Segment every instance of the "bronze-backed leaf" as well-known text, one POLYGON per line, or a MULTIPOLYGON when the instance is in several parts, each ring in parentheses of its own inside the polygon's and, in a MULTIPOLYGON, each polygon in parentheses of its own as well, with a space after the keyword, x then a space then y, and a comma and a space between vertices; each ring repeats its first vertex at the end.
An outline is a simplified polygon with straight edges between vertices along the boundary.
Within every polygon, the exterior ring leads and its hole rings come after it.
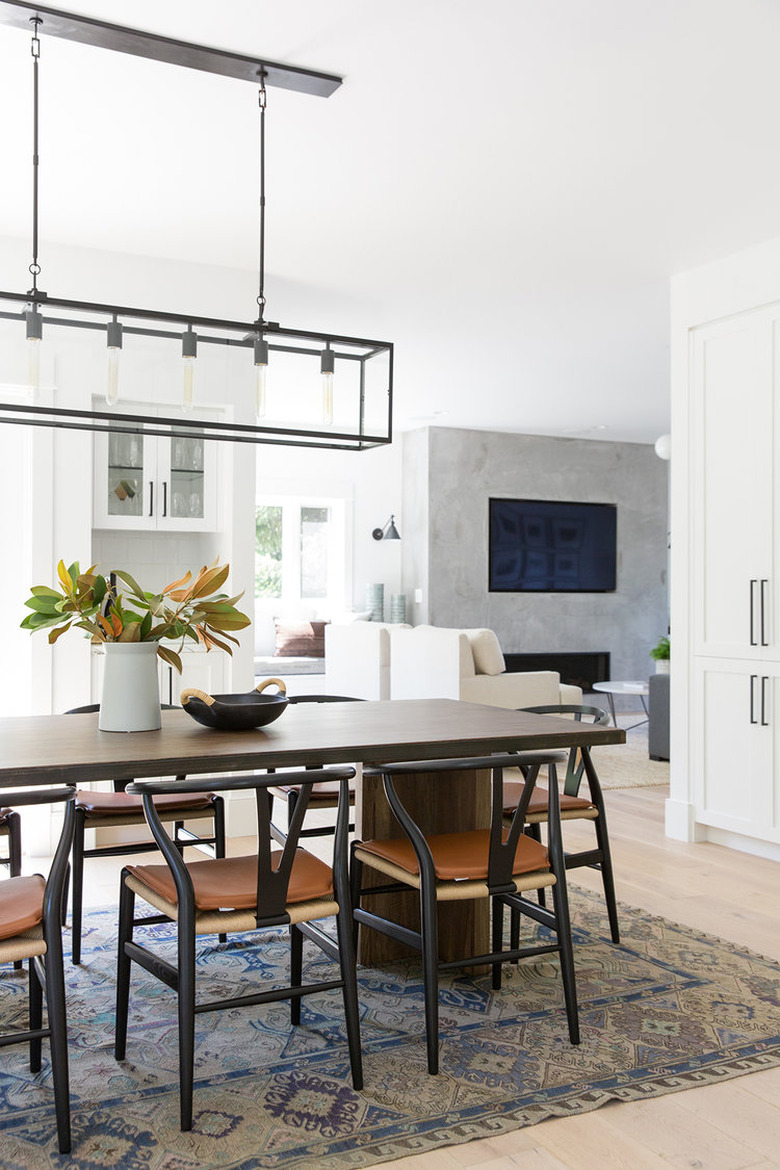
POLYGON ((192 573, 188 570, 184 577, 165 586, 162 592, 165 595, 169 595, 171 591, 180 589, 189 584, 192 578, 192 573))
POLYGON ((225 565, 220 567, 218 566, 201 572, 193 587, 192 592, 193 598, 206 597, 210 595, 219 589, 228 577, 229 571, 229 565, 225 565))
POLYGON ((181 674, 182 672, 182 663, 178 654, 174 651, 167 647, 160 645, 157 650, 158 656, 164 661, 175 668, 181 674))
POLYGON ((71 623, 65 625, 51 630, 48 636, 49 644, 53 645, 63 633, 70 629, 71 623))
POLYGON ((121 643, 129 643, 140 642, 141 638, 141 623, 136 621, 128 621, 123 627, 118 635, 117 641, 121 643))
POLYGON ((233 651, 231 646, 214 635, 212 631, 209 631, 208 638, 210 646, 216 646, 223 650, 232 656, 233 651))

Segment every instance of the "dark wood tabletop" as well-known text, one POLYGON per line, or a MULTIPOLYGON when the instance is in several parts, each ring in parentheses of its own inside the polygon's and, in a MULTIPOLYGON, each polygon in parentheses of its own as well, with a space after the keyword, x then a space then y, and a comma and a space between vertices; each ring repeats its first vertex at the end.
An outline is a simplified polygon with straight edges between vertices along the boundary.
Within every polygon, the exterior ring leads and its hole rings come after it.
POLYGON ((609 744, 625 742, 625 732, 613 727, 593 727, 555 716, 539 715, 445 699, 290 705, 277 721, 263 729, 237 732, 212 731, 197 724, 182 710, 163 711, 161 730, 131 733, 101 732, 97 726, 98 714, 0 718, 0 787, 186 774, 208 774, 320 763, 363 763, 474 756, 495 751, 564 748, 576 743, 609 744))

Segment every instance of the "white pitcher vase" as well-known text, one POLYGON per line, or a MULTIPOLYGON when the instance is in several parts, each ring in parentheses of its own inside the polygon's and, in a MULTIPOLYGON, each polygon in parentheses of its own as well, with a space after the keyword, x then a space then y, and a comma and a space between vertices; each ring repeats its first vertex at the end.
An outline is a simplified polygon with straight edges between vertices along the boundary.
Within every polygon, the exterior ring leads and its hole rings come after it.
POLYGON ((128 732, 155 730, 161 728, 161 715, 156 642, 125 643, 107 642, 104 646, 104 672, 98 726, 101 731, 128 732))

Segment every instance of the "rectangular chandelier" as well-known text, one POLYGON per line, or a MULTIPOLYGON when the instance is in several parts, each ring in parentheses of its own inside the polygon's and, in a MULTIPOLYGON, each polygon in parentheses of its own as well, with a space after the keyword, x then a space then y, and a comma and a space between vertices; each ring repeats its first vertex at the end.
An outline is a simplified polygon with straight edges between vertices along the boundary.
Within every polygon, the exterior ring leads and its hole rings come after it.
POLYGON ((0 320, 18 322, 30 352, 30 401, 0 402, 0 422, 103 432, 207 438, 222 441, 359 450, 392 443, 393 344, 344 335, 289 328, 265 319, 264 269, 265 153, 266 84, 328 98, 341 84, 340 77, 171 38, 17 0, 0 0, 0 22, 31 31, 34 91, 33 132, 32 287, 24 292, 0 290, 0 320), (168 311, 83 301, 50 295, 37 287, 41 268, 38 255, 38 81, 41 33, 251 82, 259 87, 260 131, 260 258, 258 314, 255 320, 236 321, 168 311), (84 330, 105 339, 107 358, 105 402, 91 401, 83 410, 66 407, 38 400, 40 341, 62 329, 84 330), (124 396, 119 356, 135 337, 161 340, 176 346, 181 358, 180 401, 159 405, 151 415, 140 402, 124 396), (236 393, 229 403, 215 404, 213 392, 201 403, 197 391, 198 349, 203 345, 235 350, 235 364, 246 361, 246 378, 234 378, 236 393))

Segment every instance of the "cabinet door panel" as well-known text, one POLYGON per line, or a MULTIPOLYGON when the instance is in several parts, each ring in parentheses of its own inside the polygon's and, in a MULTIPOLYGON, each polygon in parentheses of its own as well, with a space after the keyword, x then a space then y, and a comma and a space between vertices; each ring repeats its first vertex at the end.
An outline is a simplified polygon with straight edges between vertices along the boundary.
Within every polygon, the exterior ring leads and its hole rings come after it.
POLYGON ((694 676, 696 703, 694 714, 696 751, 692 754, 695 777, 697 820, 702 823, 746 835, 767 838, 772 791, 773 735, 773 679, 761 670, 760 662, 711 660, 697 663, 694 676))
POLYGON ((773 433, 773 323, 768 316, 762 315, 701 330, 694 339, 694 550, 695 593, 701 602, 695 612, 695 646, 698 653, 760 659, 765 651, 760 642, 769 640, 768 611, 772 569, 773 515, 772 455, 773 433))
POLYGON ((95 437, 94 457, 95 461, 93 520, 95 528, 154 529, 153 502, 153 485, 156 473, 156 456, 154 439, 132 434, 99 433, 95 437))

